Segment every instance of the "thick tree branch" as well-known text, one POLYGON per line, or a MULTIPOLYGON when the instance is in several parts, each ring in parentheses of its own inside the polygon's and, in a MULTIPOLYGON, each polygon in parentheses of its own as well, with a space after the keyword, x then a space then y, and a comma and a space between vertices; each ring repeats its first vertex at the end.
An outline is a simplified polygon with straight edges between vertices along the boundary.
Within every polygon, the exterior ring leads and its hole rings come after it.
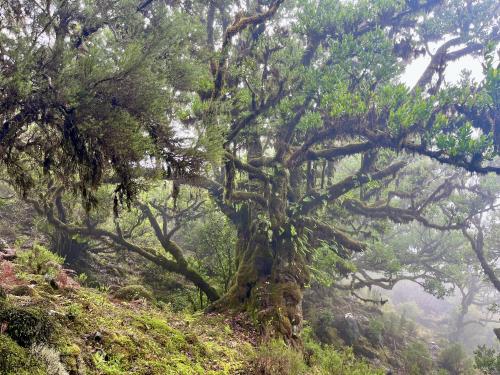
MULTIPOLYGON (((306 228, 313 230, 314 236, 316 240, 316 236, 317 237, 324 240, 328 242, 332 240, 340 245, 344 248, 350 250, 354 252, 361 252, 366 249, 366 245, 351 238, 344 232, 318 220, 308 217, 303 217, 301 221, 306 228)), ((348 253, 340 254, 344 257, 348 257, 348 253)))
POLYGON ((480 226, 476 226, 478 235, 474 236, 463 227, 462 232, 468 240, 470 244, 472 249, 476 255, 484 272, 497 290, 500 291, 500 280, 495 271, 491 266, 487 260, 484 253, 484 235, 482 230, 480 226))
MULTIPOLYGON (((43 208, 39 203, 31 199, 27 199, 27 202, 32 204, 36 211, 47 218, 48 222, 59 229, 71 235, 79 235, 99 239, 109 239, 115 244, 127 250, 137 254, 154 263, 167 271, 179 274, 183 276, 194 284, 204 292, 210 301, 216 301, 219 297, 217 291, 205 281, 203 277, 184 263, 170 260, 153 250, 149 250, 127 241, 124 237, 106 230, 97 228, 80 227, 63 223, 59 219, 55 217, 50 207, 43 208)), ((177 247, 169 250, 169 253, 182 251, 177 247)))
POLYGON ((321 205, 323 201, 330 202, 335 200, 347 192, 371 181, 376 181, 381 180, 389 176, 393 175, 406 166, 406 162, 397 162, 380 171, 370 174, 358 174, 348 177, 342 181, 331 186, 328 190, 326 194, 311 194, 302 199, 300 203, 301 207, 299 211, 300 214, 305 214, 321 205))
POLYGON ((251 25, 257 25, 264 22, 273 17, 284 0, 276 0, 272 2, 267 11, 250 16, 237 16, 232 25, 227 28, 224 34, 221 55, 219 60, 214 82, 214 88, 212 94, 212 100, 219 98, 223 88, 225 68, 228 56, 228 49, 233 37, 251 25))

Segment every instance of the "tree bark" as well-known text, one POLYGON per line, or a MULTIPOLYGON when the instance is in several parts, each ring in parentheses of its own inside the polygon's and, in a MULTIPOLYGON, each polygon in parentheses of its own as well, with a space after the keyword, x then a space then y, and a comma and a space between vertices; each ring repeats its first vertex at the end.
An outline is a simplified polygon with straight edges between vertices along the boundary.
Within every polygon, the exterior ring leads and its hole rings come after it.
POLYGON ((296 347, 301 347, 301 342, 299 336, 303 324, 302 303, 304 287, 308 280, 308 274, 304 259, 296 249, 291 237, 289 228, 281 235, 270 240, 267 231, 255 225, 249 230, 241 232, 237 246, 238 268, 232 284, 227 293, 213 308, 218 309, 225 309, 230 308, 246 310, 259 325, 263 339, 282 338, 296 347))

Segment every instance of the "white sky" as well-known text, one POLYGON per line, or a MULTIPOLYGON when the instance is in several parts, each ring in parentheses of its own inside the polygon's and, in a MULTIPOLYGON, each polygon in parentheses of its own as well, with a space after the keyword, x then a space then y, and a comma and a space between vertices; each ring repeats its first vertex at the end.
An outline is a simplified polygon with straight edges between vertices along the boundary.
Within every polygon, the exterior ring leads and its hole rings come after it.
MULTIPOLYGON (((470 56, 466 56, 448 64, 445 71, 445 82, 452 83, 458 82, 460 78, 460 74, 464 69, 471 71, 471 78, 478 82, 482 80, 484 76, 483 74, 483 70, 480 59, 470 56)), ((430 56, 423 57, 420 57, 407 67, 405 73, 400 77, 401 82, 406 84, 407 86, 412 87, 416 84, 418 80, 426 68, 430 61, 430 56)))

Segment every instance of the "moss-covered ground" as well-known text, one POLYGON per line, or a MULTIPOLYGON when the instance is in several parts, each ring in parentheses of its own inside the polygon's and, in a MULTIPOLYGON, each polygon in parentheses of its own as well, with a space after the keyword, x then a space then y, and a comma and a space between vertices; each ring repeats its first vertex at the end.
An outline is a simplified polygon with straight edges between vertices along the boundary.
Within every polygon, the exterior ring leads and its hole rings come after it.
POLYGON ((81 286, 64 272, 56 259, 49 259, 42 273, 33 258, 22 256, 14 262, 0 262, 0 296, 0 373, 8 375, 125 374, 161 375, 206 374, 359 374, 380 374, 366 364, 357 360, 350 352, 336 352, 306 339, 305 356, 288 348, 283 343, 275 342, 262 346, 257 345, 257 336, 247 317, 243 315, 230 316, 197 312, 175 312, 169 305, 157 302, 140 288, 130 287, 118 293, 81 286))

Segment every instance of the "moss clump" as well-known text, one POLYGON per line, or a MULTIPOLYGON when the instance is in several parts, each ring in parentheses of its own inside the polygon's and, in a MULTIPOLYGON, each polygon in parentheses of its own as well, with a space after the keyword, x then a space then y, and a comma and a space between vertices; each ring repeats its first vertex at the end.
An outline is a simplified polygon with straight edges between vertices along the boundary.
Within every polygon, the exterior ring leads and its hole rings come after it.
POLYGON ((11 289, 10 294, 17 296, 32 296, 34 295, 34 291, 32 288, 27 285, 17 285, 11 289))
POLYGON ((130 285, 123 287, 114 292, 113 297, 121 300, 128 301, 132 301, 140 299, 144 299, 149 301, 153 301, 153 296, 151 292, 141 285, 130 285))
POLYGON ((49 339, 52 332, 52 324, 47 314, 41 310, 32 308, 5 307, 0 312, 0 322, 6 324, 6 333, 22 347, 29 347, 35 343, 45 342, 49 339))
POLYGON ((19 346, 16 342, 6 335, 0 333, 0 374, 11 375, 43 375, 46 373, 42 368, 28 352, 27 350, 19 346))

